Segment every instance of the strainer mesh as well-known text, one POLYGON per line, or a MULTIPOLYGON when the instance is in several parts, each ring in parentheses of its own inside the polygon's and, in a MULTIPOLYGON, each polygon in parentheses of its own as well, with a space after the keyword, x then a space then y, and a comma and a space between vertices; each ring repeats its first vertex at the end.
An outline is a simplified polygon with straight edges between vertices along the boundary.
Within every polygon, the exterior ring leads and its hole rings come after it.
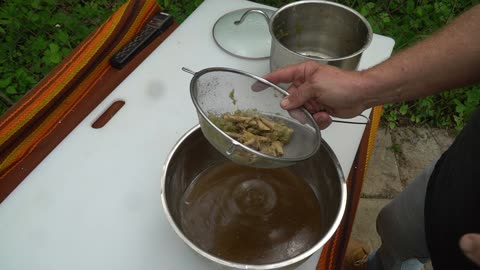
POLYGON ((280 103, 287 92, 267 82, 263 83, 259 77, 241 71, 221 68, 213 68, 200 74, 193 83, 192 98, 196 104, 199 111, 206 117, 211 113, 218 115, 235 112, 236 110, 247 111, 254 111, 273 120, 281 121, 294 130, 292 138, 289 144, 285 145, 283 159, 300 160, 305 159, 312 155, 318 149, 321 140, 319 130, 310 114, 304 109, 297 109, 290 111, 286 111, 280 107, 280 103))

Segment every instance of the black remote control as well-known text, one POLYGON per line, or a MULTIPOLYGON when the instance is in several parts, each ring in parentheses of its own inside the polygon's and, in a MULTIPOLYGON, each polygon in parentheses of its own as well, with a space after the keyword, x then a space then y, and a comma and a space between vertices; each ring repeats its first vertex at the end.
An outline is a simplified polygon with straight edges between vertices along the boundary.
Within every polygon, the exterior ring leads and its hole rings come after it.
POLYGON ((132 58, 159 35, 163 33, 173 22, 173 16, 166 13, 160 12, 155 14, 152 18, 142 30, 142 31, 138 34, 130 41, 111 57, 110 62, 111 66, 120 69, 124 67, 132 58))

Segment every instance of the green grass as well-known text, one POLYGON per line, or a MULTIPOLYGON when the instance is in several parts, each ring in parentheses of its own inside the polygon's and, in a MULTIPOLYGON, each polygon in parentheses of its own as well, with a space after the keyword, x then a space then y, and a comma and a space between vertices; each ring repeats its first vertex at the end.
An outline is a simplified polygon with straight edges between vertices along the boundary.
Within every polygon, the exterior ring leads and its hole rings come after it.
POLYGON ((103 22, 120 4, 114 1, 100 0, 88 2, 67 0, 63 1, 51 0, 35 0, 29 1, 15 0, 1 2, 0 9, 0 113, 4 112, 8 107, 19 99, 64 58, 78 44, 91 32, 103 22))
MULTIPOLYGON (((34 0, 30 1, 18 0, 0 1, 0 114, 19 99, 66 56, 74 47, 107 18, 125 1, 114 0, 110 1, 104 0, 81 1, 75 0, 34 0)), ((370 22, 375 32, 392 37, 396 40, 395 51, 404 48, 427 36, 479 1, 475 0, 432 1, 422 0, 388 0, 382 1, 342 0, 338 2, 352 7, 362 13, 370 22)), ((420 124, 446 128, 462 128, 466 120, 480 102, 480 88, 476 86, 447 92, 413 102, 386 105, 383 118, 390 127, 408 124, 420 124)), ((178 22, 182 22, 203 0, 158 0, 159 4, 175 17, 178 22)), ((260 0, 256 2, 278 7, 293 1, 275 0, 260 0)))

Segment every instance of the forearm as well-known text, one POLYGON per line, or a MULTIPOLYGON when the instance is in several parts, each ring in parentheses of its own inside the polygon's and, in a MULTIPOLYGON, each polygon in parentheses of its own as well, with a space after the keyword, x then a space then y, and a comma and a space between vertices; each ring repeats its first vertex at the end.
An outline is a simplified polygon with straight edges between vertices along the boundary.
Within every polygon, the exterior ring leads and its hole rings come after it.
POLYGON ((472 84, 480 80, 480 5, 476 5, 441 30, 425 40, 412 47, 398 53, 388 60, 372 68, 362 72, 362 76, 368 79, 363 92, 365 102, 367 107, 388 103, 410 100, 429 95, 445 90, 472 84))

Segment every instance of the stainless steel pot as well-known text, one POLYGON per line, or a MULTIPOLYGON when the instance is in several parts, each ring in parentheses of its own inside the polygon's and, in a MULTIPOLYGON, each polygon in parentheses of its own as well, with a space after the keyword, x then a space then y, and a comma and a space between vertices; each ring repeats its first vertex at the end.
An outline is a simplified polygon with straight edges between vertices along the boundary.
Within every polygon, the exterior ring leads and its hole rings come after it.
POLYGON ((198 124, 181 138, 168 156, 165 166, 161 186, 162 190, 161 195, 164 210, 170 224, 178 236, 195 252, 205 258, 207 263, 212 263, 212 269, 294 269, 314 253, 320 250, 333 234, 337 228, 343 215, 346 203, 346 186, 344 177, 339 163, 330 147, 324 142, 317 153, 309 159, 290 167, 293 173, 306 180, 312 188, 319 201, 323 223, 321 229, 322 237, 312 248, 296 256, 284 261, 260 265, 248 265, 225 260, 210 254, 196 246, 184 233, 181 224, 179 208, 182 202, 182 197, 187 188, 197 175, 212 165, 227 159, 214 148, 205 138, 198 124))
POLYGON ((269 23, 269 29, 272 37, 270 61, 270 67, 272 71, 285 66, 311 60, 349 70, 356 69, 362 54, 370 45, 373 35, 371 27, 367 20, 356 11, 348 7, 331 1, 315 0, 293 2, 280 8, 269 18, 266 13, 258 9, 250 9, 235 23, 240 24, 250 13, 258 13, 263 15, 269 23))

